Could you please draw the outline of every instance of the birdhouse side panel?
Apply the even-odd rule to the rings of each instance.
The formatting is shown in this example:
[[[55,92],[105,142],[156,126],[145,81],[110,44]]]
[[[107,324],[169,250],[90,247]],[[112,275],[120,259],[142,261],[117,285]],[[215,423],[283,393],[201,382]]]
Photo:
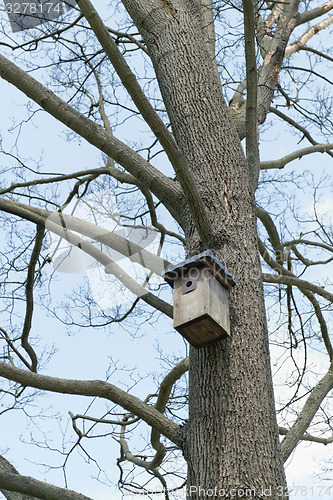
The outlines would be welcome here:
[[[217,324],[221,326],[227,335],[230,335],[230,328],[229,305],[229,293],[227,289],[219,282],[213,278],[208,281],[209,287],[207,310],[209,315]]]

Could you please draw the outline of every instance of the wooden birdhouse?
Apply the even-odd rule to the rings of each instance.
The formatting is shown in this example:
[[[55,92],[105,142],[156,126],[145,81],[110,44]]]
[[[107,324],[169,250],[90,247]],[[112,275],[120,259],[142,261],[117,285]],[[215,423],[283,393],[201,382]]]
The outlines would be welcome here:
[[[215,257],[210,251],[206,251],[166,270],[162,277],[174,288],[174,303],[173,326],[193,346],[198,348],[219,340],[230,335],[229,304],[229,291],[236,283],[235,279]]]

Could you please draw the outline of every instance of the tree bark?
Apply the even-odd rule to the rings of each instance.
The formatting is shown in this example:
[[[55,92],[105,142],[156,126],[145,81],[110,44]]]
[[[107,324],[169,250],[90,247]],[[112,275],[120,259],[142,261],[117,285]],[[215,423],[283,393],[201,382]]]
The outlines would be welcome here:
[[[200,27],[200,13],[197,3],[186,1],[181,2],[159,1],[145,2],[126,0],[125,4],[145,40],[154,65],[163,99],[168,112],[176,142],[197,185],[216,234],[209,243],[200,241],[190,221],[184,225],[188,243],[187,249],[189,255],[209,247],[237,279],[237,285],[230,294],[231,337],[199,350],[190,348],[190,376],[189,419],[184,445],[184,455],[188,464],[188,495],[192,500],[200,497],[209,490],[224,493],[240,492],[238,497],[244,497],[244,489],[253,489],[252,498],[260,498],[263,488],[270,491],[270,498],[277,499],[286,485],[280,450],[275,414],[260,266],[256,240],[255,208],[242,147],[224,101],[220,84],[215,76],[213,65],[207,54]]]
[[[14,491],[5,490],[4,488],[0,487],[1,492],[7,500],[35,500],[36,497],[32,497],[23,493],[18,492]],[[19,473],[18,472],[11,463],[2,456],[0,454],[0,474],[8,474],[12,475],[14,474],[18,475]]]

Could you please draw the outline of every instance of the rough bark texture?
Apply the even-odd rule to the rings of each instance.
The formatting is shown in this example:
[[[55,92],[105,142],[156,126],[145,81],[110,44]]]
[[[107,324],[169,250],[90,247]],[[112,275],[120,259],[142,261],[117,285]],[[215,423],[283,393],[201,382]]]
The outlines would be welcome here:
[[[250,190],[246,165],[241,145],[223,99],[220,85],[216,78],[211,60],[207,55],[200,30],[200,15],[197,2],[184,2],[154,1],[150,3],[128,0],[124,2],[146,41],[155,69],[164,101],[168,111],[176,141],[195,180],[216,233],[211,242],[199,242],[190,219],[184,227],[188,241],[188,250],[190,254],[209,246],[237,279],[237,284],[231,293],[231,338],[200,350],[190,349],[190,412],[183,452],[188,463],[188,477],[189,499],[203,498],[203,492],[215,488],[234,493],[236,488],[244,498],[244,489],[254,488],[257,499],[262,495],[262,488],[272,488],[271,499],[278,498],[277,487],[284,488],[285,481],[275,416],[260,266],[256,243],[256,229],[253,200]]]
[[[297,23],[298,8],[299,0],[292,0],[281,5],[282,15],[278,17],[277,24],[274,30],[274,36],[267,36],[267,29],[262,29],[266,24],[258,22],[256,34],[257,42],[264,62],[258,70],[258,85],[257,118],[258,124],[264,123],[273,99],[275,88],[278,82],[279,75],[285,54],[285,50],[290,36]],[[240,84],[231,102],[231,110],[240,140],[246,137],[247,125],[245,99],[243,94],[247,86],[245,81]],[[261,19],[257,16],[258,21]]]
[[[9,491],[2,488],[0,490],[1,492],[7,500],[35,500],[36,497],[32,497],[23,493],[18,492],[14,491]],[[0,474],[19,474],[17,470],[2,456],[0,456]]]

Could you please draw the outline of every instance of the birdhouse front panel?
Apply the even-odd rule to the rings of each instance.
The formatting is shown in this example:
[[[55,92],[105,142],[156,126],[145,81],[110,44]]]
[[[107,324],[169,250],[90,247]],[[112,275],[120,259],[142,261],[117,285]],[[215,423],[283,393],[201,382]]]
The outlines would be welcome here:
[[[193,346],[198,347],[214,342],[230,334],[229,309],[228,292],[219,281],[218,282],[205,266],[198,269],[191,269],[188,273],[184,273],[175,280],[174,285],[174,328],[186,338]]]
[[[200,347],[230,336],[229,303],[228,295],[230,290],[236,283],[234,278],[214,256],[210,251],[206,251],[181,263],[166,270],[163,277],[174,289],[174,328],[182,335],[195,347]]]

